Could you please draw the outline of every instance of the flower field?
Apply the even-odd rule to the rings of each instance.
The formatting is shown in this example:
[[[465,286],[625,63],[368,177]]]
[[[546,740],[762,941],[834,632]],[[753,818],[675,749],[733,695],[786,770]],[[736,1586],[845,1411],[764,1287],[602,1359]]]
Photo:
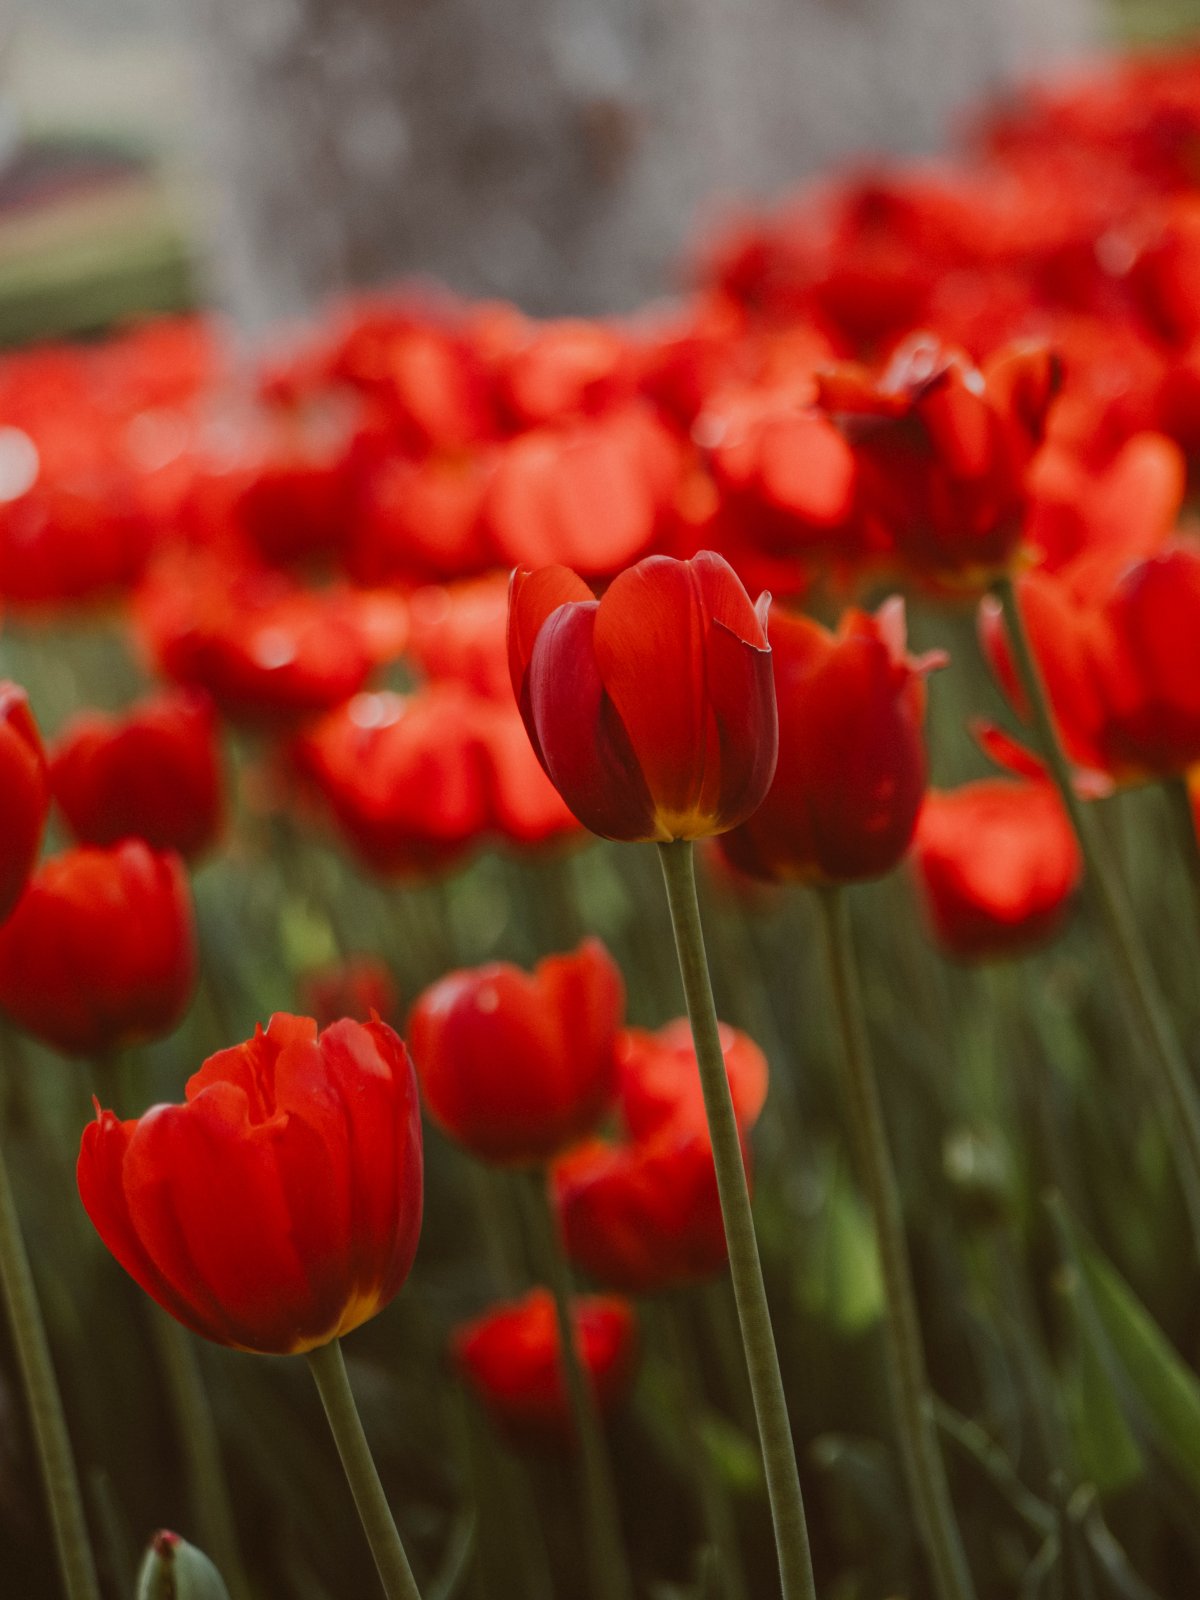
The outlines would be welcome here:
[[[1200,1592],[1200,845],[1190,780],[1200,790],[1200,56],[1105,60],[976,112],[957,149],[937,160],[845,171],[696,243],[685,292],[620,321],[551,320],[412,287],[361,293],[248,352],[216,315],[142,322],[91,344],[32,345],[0,359],[0,1595],[13,1600],[488,1600],[1190,1600]]]

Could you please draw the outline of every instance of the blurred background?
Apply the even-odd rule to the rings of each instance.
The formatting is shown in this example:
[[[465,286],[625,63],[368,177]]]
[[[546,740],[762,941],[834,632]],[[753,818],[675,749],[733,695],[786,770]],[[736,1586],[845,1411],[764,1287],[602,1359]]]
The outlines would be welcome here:
[[[306,310],[330,291],[407,274],[428,275],[465,294],[509,296],[533,313],[626,311],[664,292],[702,226],[740,201],[778,193],[839,155],[933,150],[969,101],[1104,42],[1166,40],[1187,26],[1186,5],[1160,0],[760,0],[748,11],[729,0],[523,0],[504,7],[478,0],[206,0],[193,6],[144,0],[25,0],[0,23],[0,340],[100,328],[131,312],[218,302],[250,329]]]

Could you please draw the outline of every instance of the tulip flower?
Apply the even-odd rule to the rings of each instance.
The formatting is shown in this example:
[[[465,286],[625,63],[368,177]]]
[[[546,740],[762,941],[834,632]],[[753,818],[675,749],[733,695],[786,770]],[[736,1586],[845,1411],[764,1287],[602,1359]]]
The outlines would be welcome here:
[[[950,791],[931,791],[922,807],[912,854],[913,869],[935,941],[950,955],[967,960],[984,960],[1023,952],[1053,937],[1062,925],[1082,878],[1082,861],[1070,820],[1054,787],[1047,781],[984,779]]]
[[[872,615],[852,609],[833,634],[805,616],[772,613],[769,629],[779,710],[779,761],[769,793],[753,816],[718,842],[729,863],[751,876],[774,882],[842,883],[879,876],[893,868],[909,848],[925,789],[927,766],[922,733],[926,673],[945,659],[939,653],[915,659],[906,654],[903,601],[893,598]]]
[[[454,1331],[453,1350],[457,1365],[474,1392],[501,1425],[518,1437],[556,1440],[571,1439],[574,1429],[562,1372],[559,1329],[553,1297],[546,1289],[535,1289],[520,1300],[502,1305]],[[635,1322],[633,1308],[623,1299],[609,1296],[577,1298],[572,1307],[577,1342],[583,1366],[602,1410],[612,1409],[628,1391],[634,1367]]]
[[[374,1014],[381,1020],[390,1023],[399,1012],[399,998],[395,982],[387,965],[380,958],[367,954],[350,956],[302,975],[298,983],[302,1013],[314,1016],[322,1029],[346,1015],[364,1022]]]
[[[186,1084],[185,1104],[155,1106],[139,1119],[124,1121],[104,1109],[84,1131],[78,1166],[79,1192],[90,1218],[113,1255],[146,1292],[186,1327],[222,1345],[267,1354],[305,1353],[346,1334],[384,1309],[405,1282],[416,1250],[422,1211],[422,1142],[416,1085],[403,1042],[385,1023],[343,1020],[320,1032],[312,1019],[278,1014],[250,1040],[210,1056]]]
[[[1121,786],[1179,775],[1200,759],[1200,546],[1182,539],[1160,552],[1140,560],[1082,560],[1060,573],[1031,572],[1018,586],[1020,608],[1066,754],[1079,767]],[[984,644],[1002,682],[1022,712],[1028,709],[1015,680],[1008,637],[995,602],[988,602],[979,615]]]
[[[95,1057],[168,1032],[179,1022],[191,998],[196,978],[196,955],[192,908],[186,873],[178,857],[154,852],[141,840],[129,840],[109,850],[82,846],[49,859],[36,871],[10,918],[0,929],[0,1008],[17,1025],[66,1054]]]
[[[296,764],[324,798],[340,828],[367,866],[384,874],[436,873],[449,867],[496,834],[520,845],[542,845],[575,831],[575,820],[536,763],[514,707],[500,705],[459,683],[433,683],[407,697],[388,692],[355,696],[298,739],[292,749]]]
[[[37,856],[50,800],[46,761],[41,740],[24,691],[11,682],[0,682],[0,923],[8,916],[23,890]]]
[[[711,1144],[707,1128],[698,1066],[687,1019],[680,1019],[655,1033],[626,1029],[618,1041],[619,1082],[618,1103],[626,1139],[611,1144],[596,1138],[567,1153],[553,1167],[553,1184],[567,1250],[574,1261],[607,1286],[632,1293],[707,1280],[726,1265],[727,1250]],[[720,1030],[726,1072],[743,1141],[757,1118],[767,1090],[767,1064],[760,1050],[747,1036],[723,1025]]]
[[[777,732],[764,595],[756,606],[722,557],[703,551],[688,563],[654,555],[618,576],[598,602],[578,576],[561,566],[514,573],[510,595],[508,644],[513,686],[534,750],[558,791],[584,825],[603,836],[626,841],[692,839],[727,830],[754,812],[766,793],[775,765]]]
[[[930,335],[917,335],[900,347],[885,373],[876,380],[864,369],[847,365],[818,375],[819,405],[839,423],[855,450],[859,476],[857,516],[871,529],[866,543],[874,549],[890,540],[910,569],[941,584],[979,588],[1010,566],[1019,546],[1028,498],[1027,472],[1043,437],[1047,413],[1061,381],[1058,361],[1044,348],[1014,347],[996,354],[981,373],[960,353],[946,349]]]
[[[118,717],[88,711],[73,719],[49,751],[52,794],[78,840],[85,843],[107,846],[128,837],[139,837],[158,850],[176,850],[187,858],[203,853],[215,840],[222,817],[222,786],[215,714],[206,696],[179,690],[158,695]]]
[[[590,1132],[612,1103],[617,1083],[616,1043],[625,996],[619,970],[598,940],[588,938],[573,954],[548,957],[530,975],[509,964],[497,963],[447,975],[424,992],[409,1015],[409,1037],[426,1107],[433,1120],[450,1136],[483,1159],[517,1166],[544,1162]]]

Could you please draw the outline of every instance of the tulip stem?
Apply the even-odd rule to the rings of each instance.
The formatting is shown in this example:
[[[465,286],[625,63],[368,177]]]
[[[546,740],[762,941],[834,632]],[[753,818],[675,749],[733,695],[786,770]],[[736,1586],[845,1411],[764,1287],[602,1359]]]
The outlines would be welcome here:
[[[834,1006],[836,1012],[852,1131],[872,1210],[885,1290],[887,1353],[898,1440],[906,1478],[939,1600],[973,1600],[975,1592],[957,1526],[935,1423],[898,1188],[870,1054],[845,892],[832,886],[819,892]]]
[[[570,1270],[550,1201],[544,1172],[536,1170],[527,1176],[524,1186],[528,1197],[528,1219],[535,1236],[535,1259],[546,1279],[555,1303],[563,1373],[580,1454],[583,1478],[584,1513],[593,1551],[595,1591],[600,1600],[629,1600],[633,1593],[620,1524],[618,1500],[595,1391],[585,1367],[572,1306],[573,1295]]]
[[[1032,715],[1040,751],[1052,774],[1077,835],[1086,866],[1086,880],[1099,911],[1131,1016],[1135,1018],[1154,1090],[1162,1110],[1196,1244],[1200,1249],[1200,1101],[1176,1036],[1165,1000],[1141,942],[1132,909],[1097,816],[1076,794],[1072,772],[1057,733],[1045,687],[1024,625],[1013,580],[1007,575],[997,580],[993,590],[1001,605],[1019,682]]]
[[[0,1149],[0,1282],[30,1413],[35,1444],[49,1507],[60,1569],[68,1600],[100,1600],[100,1591],[64,1412],[6,1163]]]
[[[770,1503],[784,1600],[815,1600],[816,1592],[795,1450],[755,1232],[740,1139],[722,1051],[696,891],[692,842],[681,840],[659,845],[681,976],[701,1078],[736,1304],[757,1424]]]
[[[388,1600],[421,1600],[365,1434],[349,1382],[339,1340],[307,1352],[307,1360],[317,1387],[351,1491]]]
[[[1185,862],[1196,915],[1200,918],[1200,836],[1197,831],[1197,821],[1186,776],[1180,775],[1166,780],[1164,786],[1180,849]]]

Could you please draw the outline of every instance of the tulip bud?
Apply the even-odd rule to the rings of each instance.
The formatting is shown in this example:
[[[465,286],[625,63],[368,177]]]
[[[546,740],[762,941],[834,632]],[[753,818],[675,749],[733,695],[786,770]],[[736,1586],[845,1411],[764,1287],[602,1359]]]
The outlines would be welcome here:
[[[202,1552],[172,1532],[161,1530],[153,1536],[140,1569],[135,1600],[229,1600],[228,1590],[216,1568]]]

